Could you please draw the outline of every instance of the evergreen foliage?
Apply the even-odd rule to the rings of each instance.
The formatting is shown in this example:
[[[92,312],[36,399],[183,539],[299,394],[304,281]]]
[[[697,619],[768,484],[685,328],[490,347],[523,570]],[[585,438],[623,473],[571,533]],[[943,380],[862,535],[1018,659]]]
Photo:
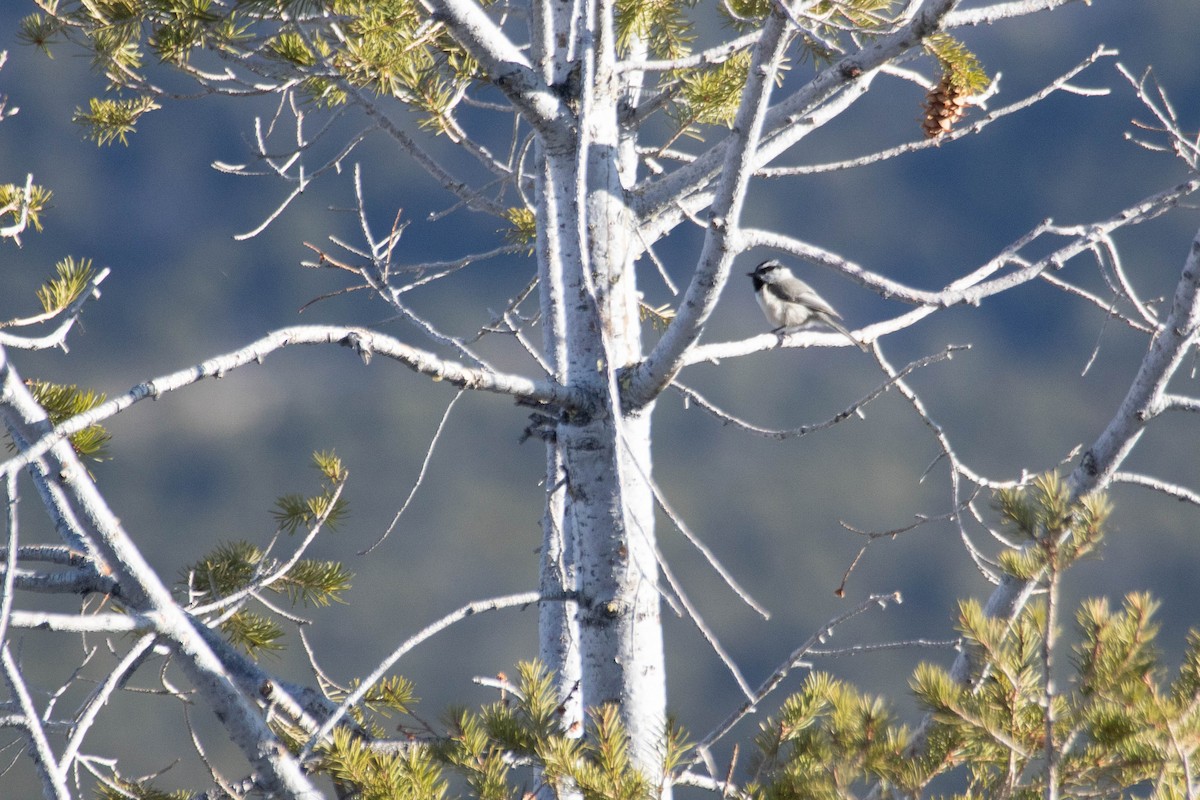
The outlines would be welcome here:
[[[528,247],[531,254],[537,238],[536,217],[532,210],[522,207],[512,207],[507,209],[506,216],[510,225],[504,230],[505,238],[509,243]]]
[[[901,787],[907,795],[930,781],[934,771],[904,757],[909,731],[897,723],[882,699],[861,694],[855,688],[824,673],[812,673],[800,692],[789,697],[776,715],[763,724],[755,743],[759,751],[752,765],[753,780],[746,788],[747,796],[764,800],[789,800],[793,798],[840,798],[853,796],[878,781],[885,786]]]
[[[973,94],[987,89],[990,79],[977,56],[962,43],[947,33],[936,33],[925,40],[926,49],[938,60],[944,75],[950,76],[950,82],[964,94]]]
[[[189,800],[193,795],[186,791],[166,792],[155,787],[148,781],[133,781],[117,778],[110,781],[110,785],[102,786],[98,791],[96,795],[97,800]]]
[[[26,384],[39,403],[46,409],[51,421],[55,424],[85,412],[106,401],[106,396],[91,389],[83,389],[73,384],[68,385],[30,379]],[[72,446],[79,455],[95,461],[104,461],[107,457],[106,447],[112,436],[102,425],[91,425],[70,436]],[[10,438],[9,448],[13,450]]]
[[[72,256],[56,263],[57,277],[50,280],[37,290],[37,296],[45,312],[52,315],[68,307],[81,297],[83,293],[90,285],[95,274],[91,259],[84,259],[77,262]]]
[[[27,194],[25,185],[9,184],[0,184],[0,218],[17,224],[24,214],[37,232],[43,231],[40,212],[47,208],[52,196],[52,191],[38,185],[31,185]]]
[[[352,575],[340,562],[300,558],[288,563],[269,556],[269,552],[244,540],[219,544],[210,554],[186,569],[181,582],[191,597],[215,605],[219,616],[219,627],[231,642],[253,656],[282,649],[284,632],[274,613],[268,616],[246,607],[246,603],[262,590],[286,596],[293,607],[298,605],[323,607],[342,600],[342,596],[350,587]],[[287,495],[277,500],[274,514],[282,531],[293,535],[302,525],[314,531],[320,524],[331,529],[349,511],[339,492],[349,474],[340,460],[333,452],[313,453],[314,464],[321,472],[326,481],[320,493],[311,496]]]
[[[448,115],[458,104],[466,87],[487,82],[472,58],[416,0],[244,0],[228,3],[211,0],[58,0],[22,21],[21,39],[48,52],[63,38],[82,43],[92,52],[94,67],[109,78],[110,90],[132,92],[137,96],[94,98],[74,116],[97,143],[127,142],[142,115],[157,108],[155,87],[142,74],[148,56],[187,68],[205,50],[215,51],[267,76],[277,76],[281,70],[295,76],[308,99],[328,108],[346,103],[349,93],[362,89],[397,99],[419,113],[424,127],[455,137],[461,135]],[[717,63],[660,73],[655,91],[662,93],[677,124],[675,136],[700,134],[692,125],[730,125],[749,63],[749,50],[742,50]],[[613,11],[618,48],[623,54],[636,41],[654,58],[672,59],[689,55],[698,34],[690,14],[695,0],[618,0]],[[802,55],[825,61],[842,51],[844,36],[868,36],[887,29],[895,0],[823,0],[807,9],[801,22]],[[730,25],[748,30],[760,25],[773,6],[758,0],[738,0],[720,5]],[[935,37],[929,46],[947,68],[964,69],[968,53]],[[283,17],[305,20],[304,33],[278,21]],[[963,80],[974,80],[982,71],[965,70]]]
[[[1128,797],[1131,793],[1158,798],[1186,797],[1195,789],[1190,767],[1200,747],[1200,701],[1197,690],[1200,637],[1193,633],[1177,676],[1169,682],[1155,646],[1154,602],[1146,594],[1130,594],[1119,611],[1111,609],[1106,599],[1089,599],[1080,606],[1068,690],[1054,691],[1046,675],[1049,657],[1044,647],[1051,623],[1045,603],[1032,603],[1012,623],[986,616],[977,601],[962,601],[958,625],[964,647],[979,651],[981,679],[971,687],[962,684],[941,667],[922,663],[912,678],[913,691],[934,716],[922,757],[912,759],[909,730],[895,721],[882,700],[867,696],[826,674],[811,674],[801,692],[787,699],[776,716],[764,724],[756,742],[759,752],[746,795],[767,800],[851,797],[876,784],[884,796],[927,797],[932,780],[945,775],[964,788],[955,798],[1044,798],[1053,761],[1058,797]],[[996,502],[1006,524],[1030,537],[1024,554],[1014,562],[1024,575],[1036,571],[1043,583],[1060,580],[1063,569],[1098,543],[1110,505],[1102,495],[1073,501],[1059,477],[1047,474],[1026,487],[999,491]],[[1052,709],[1054,736],[1046,739],[1047,708]]]
[[[681,70],[677,75],[680,88],[672,112],[679,130],[695,136],[699,133],[691,128],[693,122],[705,125],[731,125],[738,107],[750,62],[749,53],[742,50],[723,62],[709,67]]]
[[[561,730],[561,712],[549,674],[537,663],[518,664],[518,681],[502,699],[477,711],[454,710],[449,713],[446,732],[429,741],[403,746],[397,751],[374,747],[348,732],[339,732],[322,754],[320,770],[357,791],[364,800],[411,798],[415,800],[440,800],[444,797],[452,774],[462,778],[478,800],[518,800],[538,790],[538,780],[558,792],[579,791],[586,800],[649,800],[656,796],[666,775],[645,776],[631,762],[628,739],[613,705],[594,710],[586,736],[577,737]],[[664,744],[668,769],[678,767],[687,751],[681,734],[673,730]],[[408,713],[408,698],[392,708]]]
[[[90,138],[100,145],[107,145],[117,141],[124,145],[128,145],[128,135],[136,131],[136,125],[140,118],[148,112],[160,108],[149,96],[127,99],[111,99],[91,98],[87,112],[77,108],[72,120],[86,127]]]
[[[1045,733],[1045,604],[1032,604],[1010,625],[986,617],[976,601],[962,602],[958,626],[965,647],[979,648],[983,678],[974,690],[954,681],[943,668],[923,663],[912,677],[913,692],[933,714],[925,748],[914,755],[912,730],[897,720],[885,698],[871,696],[825,673],[815,672],[759,729],[745,782],[725,789],[742,800],[845,800],[879,787],[879,797],[1044,798],[1048,758]],[[642,775],[631,763],[628,740],[613,705],[592,710],[586,734],[578,738],[560,727],[561,712],[549,674],[537,663],[521,663],[516,683],[496,702],[475,711],[451,709],[443,732],[434,732],[414,714],[413,686],[400,676],[382,680],[352,714],[363,730],[382,740],[387,734],[379,720],[400,713],[405,741],[385,745],[348,728],[338,728],[314,767],[362,800],[446,800],[457,776],[476,800],[520,800],[548,785],[558,797],[577,791],[585,800],[650,800],[687,765],[691,750],[682,732],[672,729],[663,745],[666,755],[663,775]],[[1183,798],[1194,785],[1190,765],[1200,753],[1200,634],[1191,634],[1183,663],[1170,682],[1155,643],[1154,602],[1145,594],[1130,594],[1118,610],[1102,598],[1083,602],[1078,611],[1069,689],[1048,698],[1055,710],[1059,796]],[[945,795],[932,785],[960,786],[960,791]],[[1032,505],[1039,505],[1052,499],[1041,493]],[[333,690],[330,698],[340,700],[347,690]],[[165,797],[129,790],[134,797]],[[1080,502],[1071,511],[1086,515]]]
[[[340,460],[331,452],[318,452],[313,455],[314,464],[322,473],[326,480],[322,492],[312,495],[289,494],[279,497],[272,513],[281,530],[293,535],[301,526],[309,526],[320,520],[332,530],[336,530],[337,526],[348,515],[348,504],[338,496],[338,486],[346,481],[347,473]]]

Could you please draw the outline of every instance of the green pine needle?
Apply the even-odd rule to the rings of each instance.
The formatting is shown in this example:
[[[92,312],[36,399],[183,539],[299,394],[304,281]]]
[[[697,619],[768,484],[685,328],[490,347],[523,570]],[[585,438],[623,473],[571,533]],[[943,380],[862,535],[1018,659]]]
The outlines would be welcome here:
[[[125,100],[117,100],[94,98],[90,100],[88,112],[77,108],[72,120],[87,127],[88,137],[100,145],[107,145],[117,141],[124,145],[128,145],[128,135],[136,131],[136,124],[143,115],[161,107],[148,96]]]
[[[677,58],[689,54],[691,42],[697,37],[684,11],[695,2],[680,2],[676,0],[616,0],[615,17],[618,52],[626,55],[634,42],[646,42],[653,57],[667,59]]]
[[[123,779],[119,776],[113,776],[107,779],[111,785],[100,785],[96,791],[95,797],[100,800],[185,800],[193,796],[192,792],[181,790],[169,792],[159,789],[147,780],[137,781]]]
[[[340,562],[301,559],[282,578],[271,585],[272,590],[285,592],[294,606],[299,603],[307,606],[325,607],[334,602],[343,603],[342,595],[350,589],[353,576]]]
[[[680,93],[672,114],[679,122],[682,129],[689,129],[694,122],[704,125],[731,125],[739,107],[751,58],[750,52],[740,51],[721,63],[704,67],[679,71],[675,76],[680,81]]]
[[[45,312],[50,315],[66,308],[76,301],[89,286],[95,272],[90,259],[84,259],[78,262],[70,256],[56,264],[57,277],[51,280],[38,289],[37,295]]]
[[[272,514],[281,530],[293,534],[302,527],[310,527],[319,520],[324,519],[324,524],[331,530],[336,530],[338,524],[349,514],[349,506],[345,499],[339,496],[335,503],[336,485],[344,482],[348,476],[348,472],[339,457],[332,451],[319,451],[312,454],[314,466],[321,472],[327,483],[320,494],[308,496],[293,493],[278,497]]]
[[[61,23],[54,18],[37,13],[33,13],[21,19],[17,36],[19,42],[37,47],[48,57],[53,57],[49,46],[57,43],[62,30]]]
[[[976,94],[986,89],[991,81],[978,58],[962,43],[945,33],[937,33],[927,38],[924,43],[926,48],[939,62],[944,74],[950,75],[953,85],[967,95]]]
[[[187,571],[191,578],[191,585],[194,590],[208,593],[210,601],[225,597],[246,587],[261,573],[264,554],[260,548],[246,541],[234,541],[218,545],[208,556],[191,566]]]
[[[229,616],[219,626],[232,645],[243,648],[250,657],[257,658],[262,654],[282,651],[284,647],[280,641],[285,633],[275,620],[254,612],[242,609]]]
[[[332,483],[342,483],[348,478],[348,472],[341,460],[333,450],[328,451],[315,451],[312,455],[314,466],[322,473],[326,480]]]
[[[536,218],[532,210],[522,206],[509,207],[505,212],[505,216],[509,223],[508,227],[503,229],[505,240],[511,244],[523,246],[528,246],[531,255],[537,237]]]
[[[40,212],[47,208],[52,197],[52,191],[37,185],[30,185],[27,197],[25,185],[9,184],[0,184],[0,214],[14,223],[19,222],[23,213],[36,231],[42,232]]]
[[[106,395],[87,389],[81,389],[77,386],[33,380],[27,380],[26,384],[37,401],[46,410],[52,424],[57,425],[65,420],[90,410],[106,401]],[[107,446],[112,437],[103,426],[95,423],[70,436],[70,442],[78,455],[98,462],[108,459]]]

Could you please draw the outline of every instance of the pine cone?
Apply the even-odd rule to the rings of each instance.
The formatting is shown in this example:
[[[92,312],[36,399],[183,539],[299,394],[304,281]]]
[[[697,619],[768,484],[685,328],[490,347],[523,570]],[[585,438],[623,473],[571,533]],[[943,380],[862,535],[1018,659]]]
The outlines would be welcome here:
[[[953,126],[964,114],[966,103],[964,90],[953,82],[951,72],[945,71],[938,85],[929,91],[924,104],[926,114],[921,126],[927,138],[935,138],[951,130]]]

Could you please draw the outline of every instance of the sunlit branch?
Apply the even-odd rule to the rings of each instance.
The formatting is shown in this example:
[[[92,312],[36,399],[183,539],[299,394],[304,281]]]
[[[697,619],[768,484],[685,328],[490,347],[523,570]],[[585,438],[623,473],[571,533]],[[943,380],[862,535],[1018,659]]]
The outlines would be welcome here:
[[[432,353],[405,344],[392,337],[362,328],[314,325],[283,328],[242,348],[207,360],[198,365],[139,384],[127,392],[63,422],[50,433],[31,444],[27,450],[0,465],[0,475],[6,475],[21,468],[70,435],[110,417],[145,399],[153,399],[208,378],[219,378],[240,367],[260,363],[268,355],[287,346],[333,344],[350,348],[367,362],[376,354],[397,361],[416,372],[457,387],[506,394],[523,401],[562,407],[578,408],[585,405],[577,392],[550,381],[533,381],[520,376],[466,367],[459,363],[443,359]]]
[[[110,275],[110,268],[104,268],[98,271],[73,303],[53,316],[63,315],[63,319],[51,333],[37,337],[32,337],[0,332],[0,347],[8,347],[25,350],[38,350],[56,347],[65,347],[67,335],[76,323],[86,302],[100,297],[99,285]],[[13,324],[19,324],[24,321],[17,321]]]
[[[390,654],[367,676],[363,678],[355,690],[349,694],[311,737],[299,754],[302,760],[308,757],[350,710],[356,706],[400,658],[424,641],[455,623],[482,612],[534,604],[543,599],[539,592],[526,592],[469,603],[436,621],[405,641]]]

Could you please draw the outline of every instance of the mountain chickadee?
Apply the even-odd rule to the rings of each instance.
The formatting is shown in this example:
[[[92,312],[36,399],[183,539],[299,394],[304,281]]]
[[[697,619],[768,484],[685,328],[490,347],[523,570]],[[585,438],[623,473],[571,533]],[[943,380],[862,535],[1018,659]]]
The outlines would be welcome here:
[[[841,316],[807,284],[798,278],[786,267],[778,261],[771,259],[759,264],[754,271],[747,273],[752,279],[757,301],[775,332],[780,334],[795,331],[813,324],[823,324],[836,330],[844,335],[865,352],[868,348],[864,343],[855,338],[845,326],[840,323]]]

